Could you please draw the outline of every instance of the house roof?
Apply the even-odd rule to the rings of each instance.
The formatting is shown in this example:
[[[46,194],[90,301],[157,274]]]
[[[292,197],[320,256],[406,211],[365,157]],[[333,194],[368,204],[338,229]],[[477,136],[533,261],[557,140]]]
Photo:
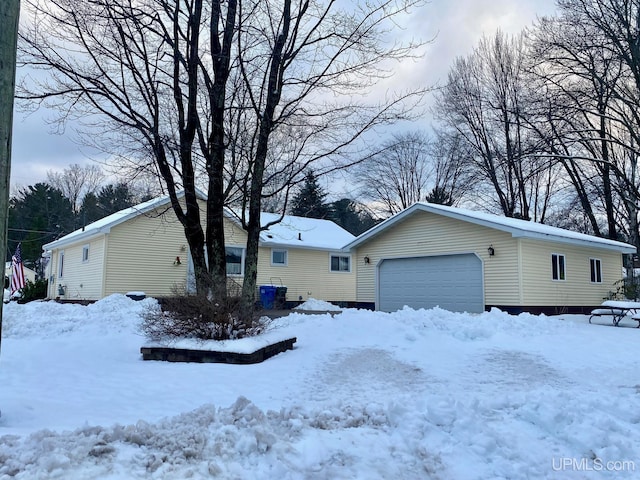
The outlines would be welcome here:
[[[43,245],[43,250],[50,250],[73,244],[93,237],[97,235],[108,233],[111,228],[139,215],[170,204],[170,199],[168,195],[163,195],[129,208],[124,209],[89,224],[50,243]],[[182,198],[185,192],[181,191],[178,194],[178,198]],[[198,196],[202,198],[206,198],[202,193],[198,191]]]
[[[618,251],[622,253],[636,253],[636,247],[625,243],[584,234],[525,220],[504,217],[487,213],[423,202],[418,202],[367,231],[345,246],[344,250],[348,250],[359,246],[383,232],[397,223],[418,212],[426,212],[456,219],[510,233],[515,238],[523,238],[543,240]]]
[[[261,231],[260,242],[262,246],[282,246],[326,250],[340,250],[344,244],[353,241],[356,237],[332,221],[327,220],[285,215],[280,222],[270,226],[267,230]],[[261,213],[261,222],[263,226],[279,219],[281,215],[272,213]]]
[[[285,215],[279,223],[273,225],[260,233],[260,244],[264,246],[274,246],[329,250],[340,250],[345,243],[352,241],[355,237],[332,221]],[[98,220],[59,239],[43,246],[43,250],[50,250],[85,241],[95,236],[107,233],[115,226],[137,216],[164,206],[169,208],[170,200],[168,194],[120,211]],[[280,215],[272,213],[261,213],[261,222],[263,226],[280,219]],[[226,216],[240,226],[237,216],[230,210],[225,210]],[[198,197],[206,200],[206,195],[198,190]],[[185,193],[179,192],[178,197],[182,198]]]

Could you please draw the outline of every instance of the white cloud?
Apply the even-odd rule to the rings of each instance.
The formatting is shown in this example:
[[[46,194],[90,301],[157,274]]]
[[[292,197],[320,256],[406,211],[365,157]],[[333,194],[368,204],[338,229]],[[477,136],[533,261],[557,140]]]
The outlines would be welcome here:
[[[469,54],[477,44],[483,34],[491,35],[499,28],[508,33],[516,33],[533,22],[537,15],[551,14],[554,10],[554,0],[463,0],[451,1],[436,0],[410,13],[406,28],[398,35],[402,38],[428,40],[435,37],[434,41],[426,47],[424,57],[417,60],[409,59],[394,67],[396,74],[385,84],[384,88],[404,84],[412,87],[434,85],[445,80],[452,61],[457,57]],[[71,127],[62,135],[51,133],[51,129],[45,120],[51,112],[37,112],[26,118],[17,110],[14,120],[12,159],[12,184],[29,185],[45,179],[47,169],[61,170],[73,163],[84,164],[90,162],[89,155],[74,142],[74,135]]]

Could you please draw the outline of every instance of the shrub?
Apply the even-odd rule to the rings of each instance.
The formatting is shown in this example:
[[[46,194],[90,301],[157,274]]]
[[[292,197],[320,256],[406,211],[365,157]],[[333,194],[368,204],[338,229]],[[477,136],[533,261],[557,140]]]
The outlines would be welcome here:
[[[179,295],[162,299],[158,307],[148,310],[143,316],[141,330],[150,340],[157,341],[165,339],[192,338],[203,340],[217,340],[236,339],[259,334],[264,331],[265,323],[254,315],[247,319],[241,319],[239,314],[240,308],[240,300],[238,296],[232,296],[234,292],[232,288],[226,300],[222,301],[211,300],[207,295]]]
[[[615,291],[609,291],[607,297],[606,295],[605,300],[637,300],[640,296],[640,277],[633,277],[629,278],[623,279],[614,282]]]
[[[17,301],[22,304],[35,300],[42,299],[46,298],[47,294],[47,289],[48,283],[46,279],[38,279],[33,282],[27,279],[25,286],[20,290],[21,296]]]

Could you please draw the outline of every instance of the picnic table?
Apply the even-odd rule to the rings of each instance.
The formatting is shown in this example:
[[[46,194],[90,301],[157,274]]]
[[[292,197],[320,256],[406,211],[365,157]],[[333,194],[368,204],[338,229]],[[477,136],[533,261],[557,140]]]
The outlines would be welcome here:
[[[613,326],[618,326],[621,320],[626,319],[632,320],[638,322],[637,328],[640,328],[640,302],[628,301],[607,300],[603,302],[599,308],[592,310],[589,319],[589,323],[592,323],[592,317],[606,317],[610,316],[612,319]]]

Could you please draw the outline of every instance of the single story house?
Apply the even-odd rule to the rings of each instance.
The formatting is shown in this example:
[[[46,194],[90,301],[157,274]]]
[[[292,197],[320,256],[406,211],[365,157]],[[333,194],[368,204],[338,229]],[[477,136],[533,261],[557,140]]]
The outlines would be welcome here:
[[[114,293],[142,291],[149,296],[159,297],[175,295],[176,291],[190,290],[193,285],[193,264],[182,226],[172,210],[168,196],[163,196],[108,216],[42,247],[50,257],[48,272],[48,297],[66,300],[97,300]],[[355,237],[332,221],[291,216],[284,216],[283,220],[260,233],[257,285],[286,286],[288,300],[303,301],[311,297],[333,302],[352,302],[355,298],[355,273],[352,268],[351,255],[340,248]],[[225,219],[225,232],[227,255],[227,272],[230,278],[241,284],[243,279],[246,240],[247,236],[233,212],[227,209]],[[279,218],[276,214],[264,213],[261,224],[266,225]],[[204,194],[200,194],[204,213]]]
[[[481,312],[495,307],[515,313],[525,311],[539,313],[584,312],[600,304],[623,276],[623,254],[637,253],[632,245],[531,222],[463,209],[427,203],[417,203],[367,231],[345,246],[345,252],[352,254],[357,277],[356,301],[383,311],[396,311],[406,305],[415,308],[429,308],[437,306],[454,311]]]
[[[23,270],[25,279],[25,281],[35,282],[36,276],[36,272],[29,268],[23,266]],[[5,283],[11,279],[12,275],[12,262],[5,262]]]

